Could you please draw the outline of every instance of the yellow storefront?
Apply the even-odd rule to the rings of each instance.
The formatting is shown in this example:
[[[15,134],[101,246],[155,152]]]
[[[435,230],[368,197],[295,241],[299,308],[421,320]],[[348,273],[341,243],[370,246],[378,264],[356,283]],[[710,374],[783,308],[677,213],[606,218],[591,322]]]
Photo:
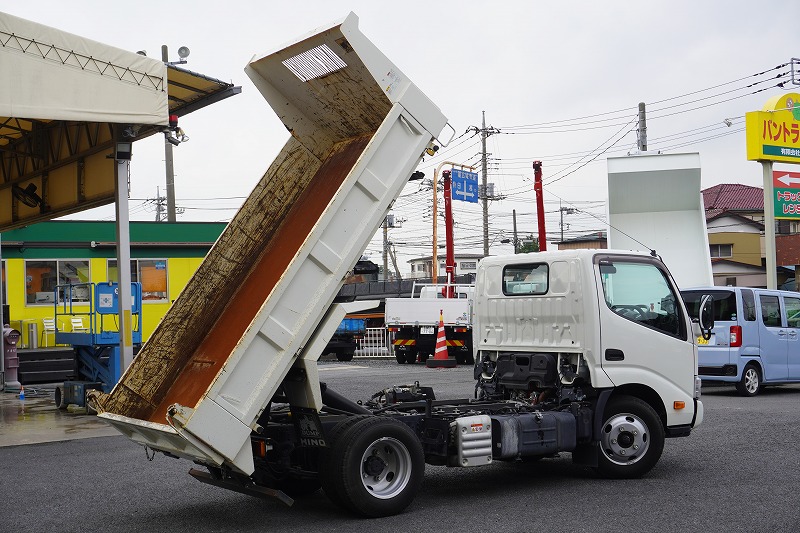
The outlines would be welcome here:
[[[23,345],[31,346],[29,332],[36,331],[36,344],[54,344],[53,336],[44,333],[44,319],[54,318],[57,301],[62,301],[59,285],[117,281],[115,222],[93,221],[49,221],[2,233],[3,304],[7,304],[4,321],[23,332]],[[225,223],[180,222],[131,222],[131,279],[142,284],[143,302],[141,319],[143,340],[147,339],[198,267],[207,252],[225,227]],[[72,299],[76,312],[88,312],[89,304],[81,305],[80,294]],[[58,329],[69,332],[71,325],[60,323]]]

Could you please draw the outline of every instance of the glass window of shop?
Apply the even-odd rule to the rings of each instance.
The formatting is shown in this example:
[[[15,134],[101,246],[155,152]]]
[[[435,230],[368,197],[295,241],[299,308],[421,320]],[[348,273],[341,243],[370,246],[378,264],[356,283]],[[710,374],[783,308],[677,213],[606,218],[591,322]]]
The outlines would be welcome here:
[[[91,281],[89,260],[72,260],[63,260],[25,261],[25,282],[26,304],[31,305],[50,305],[62,301],[68,285],[72,285],[72,302],[88,301],[90,294],[89,288],[81,285]]]
[[[140,282],[142,285],[142,297],[143,301],[155,301],[162,302],[168,300],[167,272],[167,259],[136,259],[131,261],[130,269],[132,282]],[[118,282],[119,278],[116,260],[108,260],[108,281]]]

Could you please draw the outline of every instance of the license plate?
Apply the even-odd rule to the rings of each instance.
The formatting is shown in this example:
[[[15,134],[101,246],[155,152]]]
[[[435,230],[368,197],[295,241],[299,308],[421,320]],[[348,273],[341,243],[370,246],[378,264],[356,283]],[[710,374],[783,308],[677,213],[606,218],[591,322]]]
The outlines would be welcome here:
[[[430,335],[434,334],[435,330],[434,326],[421,326],[420,329],[420,333],[424,335]]]

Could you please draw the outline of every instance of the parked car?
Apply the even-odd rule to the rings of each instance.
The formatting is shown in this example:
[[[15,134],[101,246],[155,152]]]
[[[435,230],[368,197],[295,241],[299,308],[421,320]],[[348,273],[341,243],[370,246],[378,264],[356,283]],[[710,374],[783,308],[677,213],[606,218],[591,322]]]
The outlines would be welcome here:
[[[703,294],[713,295],[715,324],[710,339],[698,338],[699,374],[702,380],[733,383],[742,396],[756,396],[764,385],[800,382],[800,292],[720,286],[689,289],[681,292],[690,316],[695,319]]]

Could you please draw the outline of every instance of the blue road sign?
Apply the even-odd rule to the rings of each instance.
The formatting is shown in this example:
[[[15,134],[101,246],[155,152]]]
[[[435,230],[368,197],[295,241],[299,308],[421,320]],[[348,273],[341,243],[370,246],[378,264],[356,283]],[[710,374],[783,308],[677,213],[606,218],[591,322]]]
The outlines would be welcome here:
[[[452,199],[474,203],[478,203],[478,174],[462,170],[452,169],[451,177],[452,191]]]

